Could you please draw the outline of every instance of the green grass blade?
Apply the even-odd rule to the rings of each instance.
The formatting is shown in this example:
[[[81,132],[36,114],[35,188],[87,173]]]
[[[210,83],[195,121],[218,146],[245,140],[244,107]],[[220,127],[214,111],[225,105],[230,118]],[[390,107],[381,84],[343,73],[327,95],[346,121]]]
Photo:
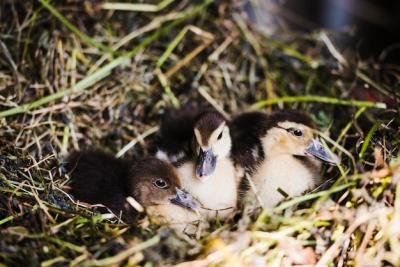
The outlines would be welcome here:
[[[181,41],[184,37],[187,31],[187,29],[185,28],[178,33],[178,34],[168,46],[166,50],[161,56],[157,62],[156,66],[158,67],[158,68],[162,66],[162,65],[172,52]]]
[[[331,189],[314,193],[307,194],[299,197],[294,198],[281,204],[273,209],[274,212],[280,212],[296,204],[324,196],[330,195],[333,193],[338,192],[353,186],[357,183],[353,182],[349,182],[344,184],[333,187]]]
[[[132,11],[151,12],[158,12],[162,10],[172,3],[175,0],[164,0],[159,3],[159,4],[155,5],[151,4],[131,3],[121,3],[117,2],[113,3],[105,3],[101,6],[103,9],[114,10]]]
[[[0,220],[0,225],[4,224],[14,219],[14,216],[10,215],[11,216],[5,217],[5,218]]]
[[[363,101],[353,100],[342,100],[334,98],[329,97],[310,95],[306,96],[289,96],[283,97],[264,100],[257,102],[251,106],[251,109],[259,109],[268,106],[283,103],[306,102],[315,102],[331,104],[336,105],[345,105],[359,107],[373,108],[386,109],[386,103],[376,102]]]
[[[359,156],[361,160],[363,159],[366,151],[369,145],[373,135],[378,126],[377,122],[376,124],[373,125],[369,131],[365,139],[364,140],[363,144],[360,151]]]

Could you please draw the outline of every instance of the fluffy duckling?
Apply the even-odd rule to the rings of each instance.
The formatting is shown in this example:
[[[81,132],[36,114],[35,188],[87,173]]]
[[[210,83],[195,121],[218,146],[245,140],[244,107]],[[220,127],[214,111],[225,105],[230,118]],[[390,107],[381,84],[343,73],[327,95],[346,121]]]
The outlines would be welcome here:
[[[170,224],[183,224],[198,220],[196,213],[192,212],[198,205],[197,201],[188,194],[181,190],[181,184],[173,166],[166,162],[154,157],[147,157],[130,161],[119,159],[100,151],[74,152],[68,159],[68,169],[71,174],[71,193],[78,200],[92,204],[102,204],[111,210],[114,214],[119,215],[127,222],[131,222],[138,217],[138,212],[127,202],[127,198],[131,197],[143,206],[151,215],[162,217],[162,222]]]
[[[201,204],[202,208],[199,212],[208,220],[213,220],[218,216],[221,220],[226,218],[236,209],[239,179],[233,161],[230,156],[232,144],[228,123],[222,115],[215,111],[208,111],[197,113],[192,111],[192,116],[190,113],[179,110],[161,123],[160,140],[165,140],[159,144],[157,156],[163,159],[167,159],[177,167],[177,171],[181,180],[183,188],[196,198]]]
[[[252,134],[253,137],[259,136],[259,140],[255,142],[253,146],[262,151],[263,155],[256,157],[250,164],[250,172],[249,176],[255,187],[258,198],[261,202],[260,205],[265,208],[272,208],[287,196],[293,197],[298,196],[308,190],[315,188],[320,182],[320,170],[322,161],[332,164],[338,161],[333,154],[329,153],[315,137],[314,125],[309,117],[301,113],[293,111],[276,112],[270,116],[264,115],[265,119],[261,121],[258,132]],[[247,195],[255,196],[253,190],[249,189]],[[259,112],[257,116],[263,116]]]

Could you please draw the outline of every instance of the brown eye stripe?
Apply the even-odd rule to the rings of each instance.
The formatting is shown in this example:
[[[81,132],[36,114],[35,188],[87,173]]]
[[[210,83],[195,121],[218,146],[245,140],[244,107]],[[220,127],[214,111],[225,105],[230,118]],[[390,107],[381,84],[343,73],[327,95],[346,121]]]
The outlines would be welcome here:
[[[291,129],[294,129],[292,128],[285,128],[277,125],[276,128],[282,129],[289,132]]]
[[[302,136],[303,134],[303,133],[300,129],[292,128],[293,127],[289,128],[285,128],[280,126],[276,126],[276,127],[284,130],[291,133],[296,136]]]

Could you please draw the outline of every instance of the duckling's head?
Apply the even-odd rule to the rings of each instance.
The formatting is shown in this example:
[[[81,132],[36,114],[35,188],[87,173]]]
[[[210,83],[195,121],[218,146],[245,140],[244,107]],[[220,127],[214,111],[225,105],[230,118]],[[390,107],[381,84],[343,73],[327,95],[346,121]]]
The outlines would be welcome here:
[[[172,165],[155,157],[149,157],[137,160],[131,168],[130,177],[129,193],[141,204],[146,207],[162,205],[177,205],[188,209],[195,210],[198,208],[199,204],[192,196],[182,190],[181,189],[180,181]]]
[[[199,116],[194,125],[195,144],[196,160],[196,166],[195,170],[196,176],[200,181],[204,181],[208,178],[212,176],[215,170],[218,159],[224,158],[229,156],[231,148],[231,139],[229,129],[226,120],[220,113],[212,111],[208,111]]]
[[[272,157],[285,154],[296,156],[305,156],[320,160],[334,165],[337,161],[337,157],[325,148],[316,137],[315,127],[310,118],[305,114],[295,111],[276,112],[270,116],[266,134],[264,138],[265,149],[268,157]]]

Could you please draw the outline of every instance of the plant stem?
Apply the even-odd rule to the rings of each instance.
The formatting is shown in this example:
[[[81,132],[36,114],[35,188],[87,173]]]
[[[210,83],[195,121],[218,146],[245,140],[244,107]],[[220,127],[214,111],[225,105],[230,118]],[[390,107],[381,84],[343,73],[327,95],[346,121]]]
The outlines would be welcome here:
[[[342,100],[334,98],[321,96],[308,95],[306,96],[289,96],[264,100],[257,102],[251,106],[251,109],[259,109],[266,106],[282,103],[305,102],[317,102],[338,105],[344,105],[360,107],[375,108],[386,109],[386,104],[381,102],[357,101],[359,100]]]

